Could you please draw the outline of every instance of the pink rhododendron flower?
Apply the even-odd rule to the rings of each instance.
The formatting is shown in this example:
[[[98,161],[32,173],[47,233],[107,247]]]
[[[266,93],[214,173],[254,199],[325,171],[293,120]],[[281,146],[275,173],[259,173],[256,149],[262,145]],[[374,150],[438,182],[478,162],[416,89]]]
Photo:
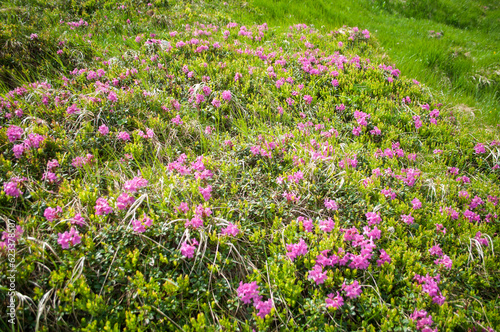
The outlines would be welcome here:
[[[422,204],[418,198],[414,198],[412,201],[412,206],[413,204],[412,208],[416,210],[416,209],[420,209],[422,206]]]
[[[327,210],[331,210],[335,211],[338,210],[338,204],[333,200],[326,198],[324,202],[324,205]]]
[[[122,132],[124,131],[117,133],[117,138],[124,141],[129,141],[130,139],[130,135],[126,132]]]
[[[141,177],[135,177],[131,180],[126,181],[123,188],[131,193],[135,193],[140,189],[145,187],[148,185],[148,181]]]
[[[123,210],[129,207],[135,202],[135,198],[129,195],[129,194],[125,192],[121,194],[120,194],[116,202],[116,208],[119,210]]]
[[[196,216],[190,220],[188,219],[185,224],[185,226],[186,228],[191,227],[195,229],[196,229],[203,226],[203,220],[198,216]]]
[[[182,243],[181,248],[181,253],[184,257],[188,258],[192,258],[194,256],[194,252],[196,247],[198,244],[198,242],[194,239],[192,240],[191,241],[192,245],[188,243],[189,240],[186,241]]]
[[[221,104],[221,102],[217,99],[213,99],[211,103],[214,107],[219,108]]]
[[[336,296],[332,293],[328,294],[328,298],[326,300],[326,305],[327,309],[329,307],[337,308],[337,309],[343,306],[344,304],[344,299],[339,294],[337,291]]]
[[[179,212],[186,213],[189,211],[189,207],[187,203],[185,202],[181,202],[178,208],[177,206],[176,208]]]
[[[305,218],[301,216],[302,217],[298,217],[297,220],[299,222],[301,222],[303,227],[306,232],[312,232],[313,228],[313,224],[312,219],[305,219]]]
[[[327,271],[324,271],[323,273],[323,269],[321,265],[316,264],[312,270],[308,272],[308,279],[312,279],[317,285],[321,284],[325,283],[324,282],[327,278]]]
[[[6,134],[10,142],[13,142],[17,140],[21,139],[22,135],[23,135],[24,131],[23,129],[17,126],[13,125],[11,125],[7,130]]]
[[[73,246],[80,243],[81,241],[81,237],[76,229],[72,227],[69,232],[59,233],[58,234],[58,244],[60,244],[63,249],[68,249],[70,244]]]
[[[434,261],[434,263],[438,265],[442,265],[446,267],[447,269],[451,269],[452,267],[453,262],[452,261],[447,255],[443,255],[443,257]]]
[[[62,213],[62,208],[58,206],[56,208],[52,208],[50,207],[46,208],[44,212],[44,216],[48,221],[52,221],[60,217],[59,215]]]
[[[258,301],[254,302],[254,306],[259,312],[256,314],[263,319],[264,319],[266,315],[270,314],[273,304],[272,299],[268,299],[267,301]]]
[[[199,187],[199,191],[200,193],[203,197],[205,201],[208,201],[211,197],[212,185],[211,187],[210,185],[205,188]]]
[[[257,282],[246,283],[244,284],[241,280],[238,288],[237,291],[238,296],[242,302],[246,304],[250,304],[252,301],[256,302],[260,301],[259,291],[258,288]]]
[[[370,134],[376,136],[381,135],[381,130],[377,127],[375,126],[373,130],[370,131]]]
[[[486,152],[485,147],[485,145],[481,143],[478,143],[474,148],[476,154],[482,154]]]
[[[478,231],[475,236],[474,239],[476,239],[481,245],[488,246],[489,244],[487,237],[481,237],[482,235],[483,234],[479,231]]]
[[[379,214],[380,213],[371,212],[369,212],[365,214],[366,218],[367,218],[368,224],[369,225],[371,226],[375,224],[379,224],[382,220]]]
[[[82,217],[80,213],[77,213],[71,220],[71,224],[73,224],[79,226],[83,226],[85,225],[85,221],[83,217]]]
[[[431,255],[436,255],[440,257],[443,256],[443,252],[439,245],[435,245],[428,250]]]
[[[229,223],[227,227],[221,230],[221,235],[226,235],[237,236],[239,232],[239,230],[237,226],[235,224]]]
[[[228,102],[230,101],[232,96],[230,91],[226,90],[224,91],[223,91],[222,95],[222,99],[223,99]]]
[[[330,232],[334,229],[335,225],[334,221],[330,218],[327,219],[319,221],[319,227],[322,231],[326,232]]]
[[[23,193],[18,187],[18,181],[14,181],[12,180],[9,182],[4,182],[3,189],[4,187],[4,191],[7,196],[16,197],[16,198],[23,194]]]
[[[353,299],[353,298],[357,298],[362,292],[361,287],[358,282],[357,280],[354,280],[352,284],[348,285],[344,284],[346,283],[344,282],[341,288],[345,293],[345,297],[346,296]]]
[[[112,212],[112,208],[109,205],[108,201],[104,198],[101,197],[97,199],[95,207],[95,214],[98,215],[106,215]]]
[[[386,262],[391,263],[391,259],[389,255],[387,254],[385,250],[381,249],[380,252],[380,258],[381,259],[377,260],[377,265],[380,266],[384,264]]]
[[[299,243],[295,244],[287,244],[286,247],[287,252],[287,256],[293,261],[300,255],[306,255],[308,251],[308,247],[304,240],[300,238]]]

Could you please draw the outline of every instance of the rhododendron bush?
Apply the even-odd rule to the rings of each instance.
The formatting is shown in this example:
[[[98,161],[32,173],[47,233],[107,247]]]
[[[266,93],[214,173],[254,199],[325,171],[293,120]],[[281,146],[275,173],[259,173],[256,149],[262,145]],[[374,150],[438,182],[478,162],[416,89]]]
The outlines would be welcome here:
[[[21,330],[198,330],[435,331],[493,331],[500,328],[498,305],[500,260],[496,251],[499,246],[500,144],[498,132],[474,128],[433,97],[425,87],[382,59],[374,33],[353,26],[327,32],[301,23],[285,29],[265,25],[244,26],[230,20],[228,11],[211,5],[179,3],[170,8],[141,2],[135,5],[109,4],[101,12],[114,18],[99,25],[95,16],[60,19],[61,51],[68,39],[87,38],[113,27],[124,33],[125,45],[117,54],[104,53],[87,64],[72,67],[57,80],[37,81],[20,86],[0,96],[0,204],[3,232],[0,253],[2,283],[7,283],[7,243],[15,241],[16,259],[17,322]],[[157,23],[164,11],[176,13],[166,25]],[[15,236],[10,241],[6,226],[8,219],[16,224]],[[9,297],[0,295],[6,307]]]

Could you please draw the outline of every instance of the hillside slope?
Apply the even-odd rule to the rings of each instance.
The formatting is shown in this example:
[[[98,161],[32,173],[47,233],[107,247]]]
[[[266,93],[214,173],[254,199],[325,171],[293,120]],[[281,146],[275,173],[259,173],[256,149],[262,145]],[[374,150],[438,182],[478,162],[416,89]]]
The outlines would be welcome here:
[[[263,24],[247,27],[229,19],[239,7],[237,2],[222,6],[204,2],[146,3],[87,2],[68,9],[62,1],[31,3],[30,14],[39,7],[40,15],[54,24],[29,39],[34,44],[43,42],[56,47],[54,58],[68,69],[68,74],[53,73],[50,80],[17,86],[0,98],[0,210],[5,228],[1,257],[2,303],[17,302],[15,329],[55,331],[156,331],[173,330],[196,331],[306,330],[327,331],[493,331],[499,329],[500,260],[495,250],[499,247],[500,139],[497,133],[464,125],[464,120],[435,100],[427,88],[385,61],[372,33],[362,27],[342,27],[328,32],[298,23],[284,30]],[[9,288],[9,235],[15,245],[15,291]],[[2,329],[10,329],[9,316],[2,311]]]

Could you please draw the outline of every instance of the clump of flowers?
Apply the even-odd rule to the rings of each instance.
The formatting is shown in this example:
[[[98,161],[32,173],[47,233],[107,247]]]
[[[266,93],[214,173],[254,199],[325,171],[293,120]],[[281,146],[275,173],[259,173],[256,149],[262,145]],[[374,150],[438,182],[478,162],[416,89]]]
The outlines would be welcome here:
[[[438,332],[437,328],[432,330],[430,326],[433,324],[432,316],[428,315],[427,311],[423,310],[419,310],[415,309],[415,311],[410,315],[410,319],[416,322],[416,325],[417,329],[423,332]]]
[[[234,223],[229,223],[226,227],[221,230],[221,235],[230,235],[234,237],[238,235],[240,230],[238,229],[237,225],[233,224]]]
[[[293,261],[299,256],[302,255],[302,256],[307,254],[308,250],[308,246],[307,245],[303,239],[300,239],[298,244],[288,244],[286,247],[287,252],[287,256]]]
[[[428,274],[425,276],[421,276],[417,274],[414,277],[418,284],[422,286],[422,290],[426,293],[432,298],[433,302],[439,305],[443,305],[446,298],[442,295],[438,285],[440,281],[440,276],[439,274],[433,277]]]
[[[361,287],[356,279],[350,284],[348,285],[344,282],[341,288],[345,293],[345,296],[350,298],[353,299],[359,297],[359,294],[360,296],[362,292]]]
[[[248,304],[253,303],[254,307],[258,310],[257,316],[264,319],[266,315],[270,314],[273,306],[273,303],[271,299],[266,301],[262,301],[262,297],[259,293],[259,287],[255,281],[250,283],[246,283],[240,282],[237,292],[238,296],[243,303]]]
[[[108,201],[104,198],[101,197],[97,199],[95,207],[95,214],[98,215],[106,215],[111,213],[112,212],[112,208],[109,205]]]
[[[132,223],[133,231],[134,231],[138,233],[142,233],[145,232],[146,228],[151,226],[152,224],[152,219],[144,215],[142,219],[140,220],[132,220],[131,225]]]
[[[72,227],[69,232],[67,231],[63,233],[58,233],[58,241],[57,239],[58,244],[60,244],[63,249],[68,249],[71,243],[72,247],[73,246],[80,243],[81,241],[81,237],[76,229]]]
[[[181,248],[180,250],[182,255],[187,258],[192,258],[194,255],[195,250],[197,245],[199,244],[197,240],[195,239],[188,239],[182,243]]]
[[[44,216],[48,221],[52,221],[60,217],[60,215],[62,212],[62,208],[58,206],[54,208],[50,207],[46,208],[44,212]]]

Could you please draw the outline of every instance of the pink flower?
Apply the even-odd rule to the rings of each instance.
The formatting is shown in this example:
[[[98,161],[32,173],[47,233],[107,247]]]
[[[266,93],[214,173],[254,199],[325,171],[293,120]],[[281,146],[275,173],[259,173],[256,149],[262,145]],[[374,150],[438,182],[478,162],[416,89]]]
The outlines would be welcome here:
[[[239,288],[238,286],[237,292],[238,296],[242,302],[246,304],[250,304],[252,301],[256,302],[260,301],[260,299],[258,287],[257,282],[246,283],[244,284],[240,280]]]
[[[54,183],[58,181],[58,178],[56,174],[52,172],[45,172],[42,176],[42,180],[48,181],[50,183]]]
[[[335,224],[333,220],[331,218],[327,218],[329,219],[319,221],[319,227],[322,231],[327,232],[331,232],[334,228]]]
[[[325,283],[324,282],[327,278],[327,271],[323,272],[323,269],[321,265],[316,264],[312,270],[308,272],[308,279],[312,279],[317,285],[321,284]]]
[[[80,109],[75,105],[77,104],[73,104],[73,105],[67,107],[69,108],[66,108],[66,114],[70,115],[73,114],[78,113],[82,110]]]
[[[482,154],[486,152],[485,147],[485,145],[481,143],[478,143],[474,148],[476,154]]]
[[[431,255],[436,255],[440,257],[443,256],[443,252],[439,245],[435,245],[428,250]]]
[[[4,182],[4,190],[5,194],[12,197],[16,197],[16,198],[23,194],[23,193],[18,187],[18,182],[13,180],[9,182]]]
[[[488,246],[489,244],[487,237],[482,237],[481,238],[482,234],[479,230],[474,237],[481,245]]]
[[[205,188],[199,187],[199,191],[201,195],[202,195],[206,202],[207,201],[211,198],[212,185],[211,187],[210,185]]]
[[[301,222],[303,227],[306,232],[312,232],[313,228],[313,223],[311,219],[307,219],[307,220],[303,217],[299,217],[298,216],[297,221]]]
[[[60,166],[57,160],[56,159],[52,159],[54,160],[48,161],[47,166],[48,169],[51,170],[51,171]]]
[[[88,154],[84,157],[78,156],[73,159],[71,165],[77,168],[83,167],[83,166],[91,163],[94,156],[92,154]]]
[[[226,90],[224,92],[223,90],[222,97],[223,99],[228,102],[230,101],[232,96],[230,91]]]
[[[176,116],[176,117],[171,120],[171,122],[177,125],[182,125],[183,123],[183,122],[179,115]]]
[[[95,207],[95,214],[98,215],[106,215],[112,212],[112,208],[109,205],[108,201],[105,199],[101,197],[97,199]]]
[[[142,233],[146,231],[145,226],[140,222],[142,221],[136,220],[132,220],[133,231],[137,232],[138,233]]]
[[[353,135],[358,136],[360,135],[362,131],[361,127],[354,127],[352,131]]]
[[[239,230],[237,226],[235,224],[229,223],[227,227],[221,230],[221,235],[226,235],[237,236],[239,232]]]
[[[420,209],[422,206],[422,204],[418,198],[414,198],[412,201],[412,206],[413,204],[412,208],[416,210],[416,209]]]
[[[148,181],[141,177],[135,177],[131,180],[126,181],[124,185],[124,189],[130,192],[130,193],[134,193],[138,191],[138,190],[147,186],[148,185]]]
[[[381,259],[377,260],[377,265],[379,266],[383,265],[386,262],[391,263],[391,259],[389,255],[387,254],[385,250],[381,249],[383,250],[380,250],[380,258]]]
[[[337,292],[336,296],[332,293],[328,294],[328,298],[326,300],[326,305],[327,309],[329,307],[337,308],[337,309],[343,306],[344,304],[344,300],[339,294],[339,292]]]
[[[129,141],[130,139],[130,135],[126,132],[122,132],[124,131],[117,133],[117,138],[122,140],[125,141]]]
[[[98,128],[98,132],[102,135],[104,136],[108,134],[109,132],[109,128],[105,125],[104,124],[102,125]]]
[[[443,257],[434,261],[434,263],[438,265],[442,265],[446,267],[446,268],[450,270],[452,267],[453,262],[452,261],[447,255],[443,255]]]
[[[310,105],[313,99],[313,97],[309,95],[306,95],[303,97],[306,103],[306,104]]]
[[[71,221],[71,224],[74,224],[78,226],[83,226],[85,225],[85,221],[83,217],[82,217],[80,213],[79,213],[75,215]]]
[[[295,260],[294,259],[300,255],[306,255],[308,251],[308,249],[307,245],[303,239],[300,239],[299,243],[295,244],[288,244],[286,245],[287,255],[293,262]]]
[[[211,88],[208,86],[204,86],[202,89],[203,92],[205,96],[209,96],[211,92]]]
[[[112,92],[109,92],[108,96],[108,100],[112,102],[114,102],[118,101],[118,99],[116,93],[111,91]]]
[[[132,205],[135,201],[135,198],[131,196],[128,195],[128,193],[124,192],[117,198],[116,207],[119,210],[123,210],[127,208]]]
[[[25,145],[21,144],[17,144],[13,146],[12,150],[16,159],[19,159],[22,155],[25,149]]]
[[[194,255],[194,253],[196,246],[198,243],[194,238],[192,241],[193,245],[191,245],[187,242],[190,240],[183,242],[180,250],[182,255],[187,258],[192,258]]]
[[[411,213],[407,215],[401,215],[401,217],[402,221],[409,225],[414,223],[414,219],[411,215]]]
[[[326,198],[324,202],[324,205],[327,210],[331,210],[335,211],[338,210],[338,204],[333,200],[329,200],[331,199]]]
[[[413,115],[414,124],[416,129],[420,128],[422,126],[422,122],[420,118],[420,116],[416,115],[414,117]]]
[[[365,214],[366,218],[367,218],[368,224],[369,225],[371,226],[375,224],[379,224],[382,220],[379,214],[380,213],[371,212],[369,212]]]
[[[8,138],[10,142],[13,142],[21,138],[24,132],[25,131],[21,128],[17,126],[13,125],[10,125],[6,132]]]
[[[176,209],[180,212],[187,213],[189,211],[189,207],[187,203],[185,202],[181,202],[178,208],[177,206]]]
[[[196,216],[190,220],[188,219],[185,224],[185,228],[191,227],[195,229],[200,228],[198,227],[203,227],[203,220],[198,216]]]
[[[58,206],[56,208],[52,208],[50,207],[45,209],[44,213],[44,217],[49,221],[52,221],[58,218],[60,213],[62,213],[62,208]]]
[[[81,241],[81,237],[76,229],[72,227],[69,232],[59,233],[58,234],[58,244],[60,244],[63,249],[68,249],[70,244],[74,246],[75,245],[80,243]]]
[[[221,102],[217,99],[213,99],[212,101],[212,105],[217,108],[219,108],[221,104]]]
[[[370,131],[370,134],[376,136],[381,135],[381,130],[377,127],[375,126],[373,130]]]
[[[352,284],[348,285],[345,284],[345,281],[343,284],[341,288],[341,289],[345,291],[345,296],[349,297],[350,298],[357,298],[362,292],[361,288],[357,280],[354,280]]]
[[[272,299],[268,299],[267,301],[258,301],[254,302],[254,307],[260,311],[256,314],[263,319],[264,319],[266,315],[270,314],[271,310],[272,310],[273,304]]]

